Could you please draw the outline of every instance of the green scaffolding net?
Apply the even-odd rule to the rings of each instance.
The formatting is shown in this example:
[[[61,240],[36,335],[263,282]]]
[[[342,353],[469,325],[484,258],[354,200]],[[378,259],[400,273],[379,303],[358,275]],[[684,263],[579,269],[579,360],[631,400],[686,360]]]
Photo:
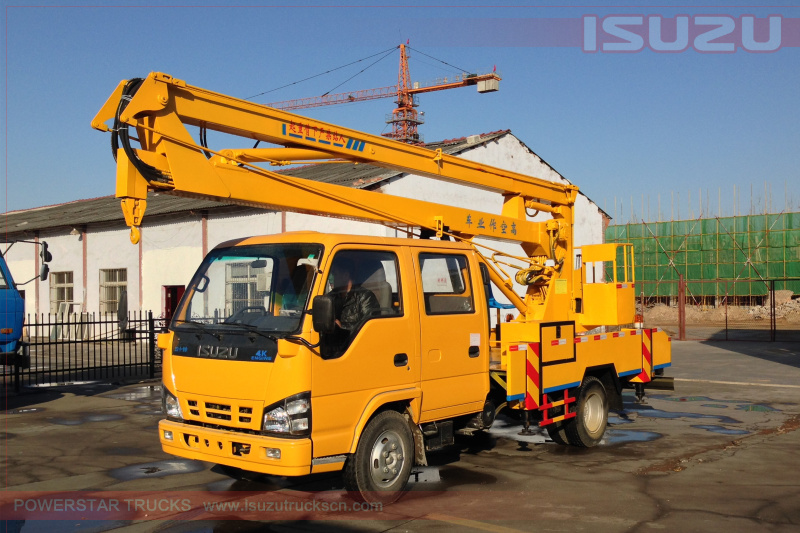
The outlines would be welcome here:
[[[634,247],[636,281],[640,281],[644,296],[676,296],[678,292],[678,279],[681,274],[687,281],[687,291],[696,296],[763,296],[768,294],[770,280],[775,280],[775,290],[791,290],[796,294],[800,293],[800,213],[770,214],[608,226],[605,233],[606,243],[631,243]]]

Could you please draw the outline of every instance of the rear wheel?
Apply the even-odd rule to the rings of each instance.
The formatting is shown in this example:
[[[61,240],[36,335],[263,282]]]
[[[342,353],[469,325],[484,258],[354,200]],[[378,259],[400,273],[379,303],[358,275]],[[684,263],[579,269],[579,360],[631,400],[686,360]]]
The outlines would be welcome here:
[[[408,481],[414,460],[413,437],[405,417],[396,411],[384,411],[371,420],[363,431],[355,453],[348,458],[344,468],[345,487],[356,498],[369,502],[391,503],[399,498]]]
[[[564,445],[569,444],[567,439],[566,430],[563,422],[557,422],[546,426],[547,433],[551,440],[557,444]]]
[[[605,389],[601,381],[593,376],[587,376],[578,391],[577,396],[576,416],[568,420],[564,425],[567,440],[571,445],[583,447],[592,447],[598,444],[604,435],[608,419],[608,401]]]
[[[564,445],[569,444],[566,434],[565,424],[564,421],[559,421],[545,426],[550,439],[557,444]],[[550,410],[550,417],[553,418],[563,415],[564,411],[564,406],[558,406],[560,407],[555,407]]]

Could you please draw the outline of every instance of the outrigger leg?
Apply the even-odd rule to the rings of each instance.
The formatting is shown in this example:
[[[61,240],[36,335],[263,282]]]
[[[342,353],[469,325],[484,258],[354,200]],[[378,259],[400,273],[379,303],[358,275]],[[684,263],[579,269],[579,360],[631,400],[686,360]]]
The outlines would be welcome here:
[[[535,433],[530,429],[529,410],[525,409],[523,412],[523,430],[519,432],[519,435],[531,435]]]
[[[646,403],[646,399],[644,385],[643,383],[635,383],[635,387],[636,401],[638,403],[642,403],[642,404]]]

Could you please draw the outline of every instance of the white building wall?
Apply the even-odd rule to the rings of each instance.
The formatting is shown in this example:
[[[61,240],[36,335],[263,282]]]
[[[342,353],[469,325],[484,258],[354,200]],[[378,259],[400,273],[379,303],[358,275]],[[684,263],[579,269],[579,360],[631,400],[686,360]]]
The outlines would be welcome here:
[[[378,236],[387,236],[386,229],[383,225],[372,223],[328,217],[303,214],[299,213],[286,213],[286,231],[316,231],[328,233],[335,233],[353,235]]]
[[[98,312],[100,308],[100,269],[127,269],[127,292],[130,311],[138,308],[139,280],[139,246],[130,244],[130,228],[124,227],[105,229],[94,229],[90,227],[87,231],[87,276],[86,299],[88,312]]]
[[[48,280],[40,282],[40,293],[39,308],[41,313],[51,313],[50,284],[53,279],[53,273],[60,272],[72,272],[73,278],[73,312],[82,312],[82,306],[84,290],[83,279],[83,264],[82,243],[80,235],[70,235],[66,233],[59,234],[43,235],[39,239],[46,241],[53,260],[49,263],[50,273]],[[29,305],[26,297],[26,308]],[[33,282],[29,285],[33,287]]]
[[[190,215],[181,220],[170,219],[148,224],[146,220],[142,229],[142,310],[152,310],[155,316],[159,316],[163,309],[162,285],[187,285],[202,259],[202,224],[199,215]],[[139,308],[139,293],[129,290],[128,295],[129,308],[134,309]],[[127,247],[139,249],[128,242]]]
[[[210,213],[208,217],[207,228],[208,249],[209,251],[222,242],[235,239],[255,236],[276,234],[281,232],[281,213],[269,211],[259,213],[238,214],[232,213],[218,215]]]

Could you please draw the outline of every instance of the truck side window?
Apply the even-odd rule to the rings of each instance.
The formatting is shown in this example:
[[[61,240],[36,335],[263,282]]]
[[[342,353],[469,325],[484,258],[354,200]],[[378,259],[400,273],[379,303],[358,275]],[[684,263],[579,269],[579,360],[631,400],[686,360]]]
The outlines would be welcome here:
[[[466,314],[474,312],[474,302],[471,290],[470,273],[466,257],[462,255],[439,254],[433,253],[420,253],[419,258],[426,313],[430,315],[445,314]]]
[[[366,322],[375,319],[402,316],[403,312],[396,254],[391,252],[352,250],[338,252],[334,257],[326,284],[326,293],[334,296],[336,321],[336,331],[322,338],[322,356],[327,359],[339,357],[345,352]]]

